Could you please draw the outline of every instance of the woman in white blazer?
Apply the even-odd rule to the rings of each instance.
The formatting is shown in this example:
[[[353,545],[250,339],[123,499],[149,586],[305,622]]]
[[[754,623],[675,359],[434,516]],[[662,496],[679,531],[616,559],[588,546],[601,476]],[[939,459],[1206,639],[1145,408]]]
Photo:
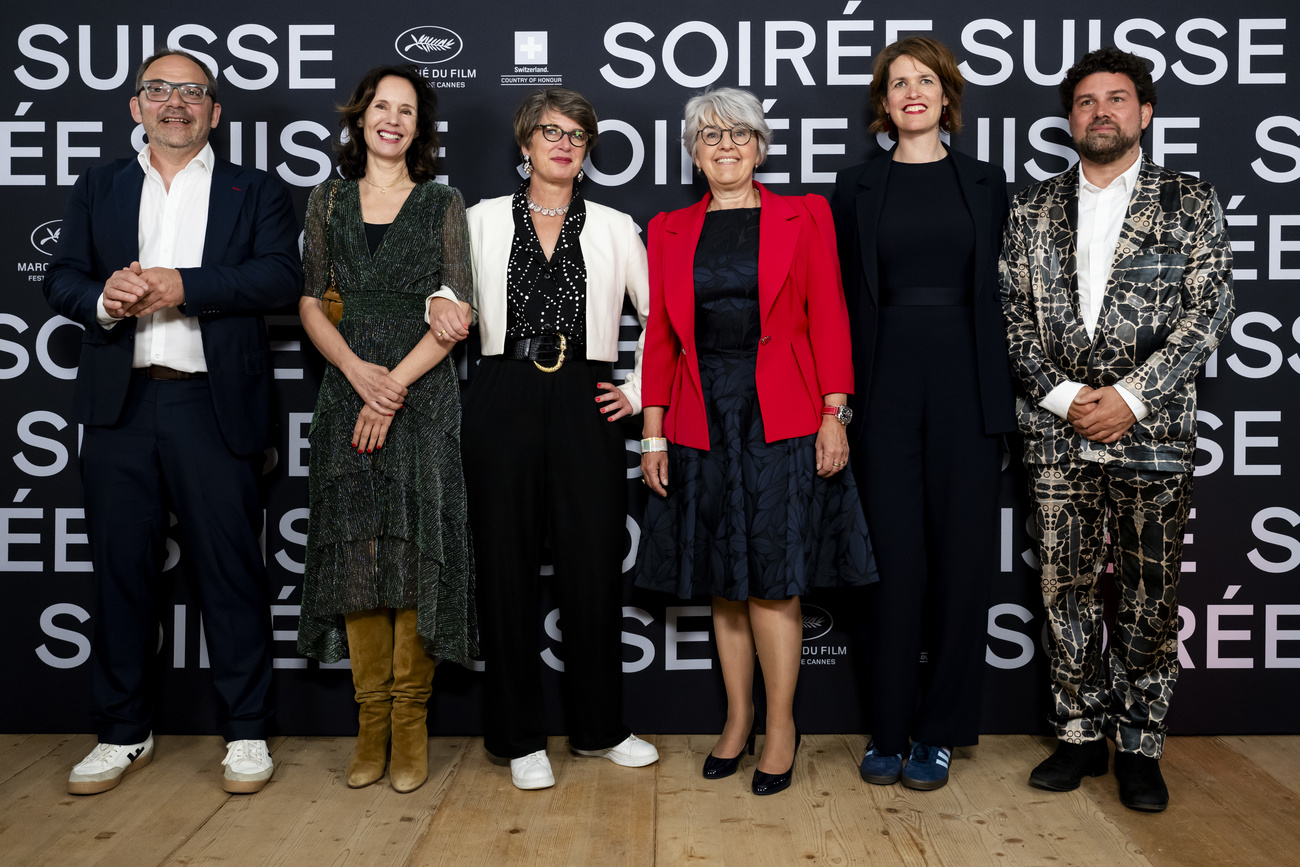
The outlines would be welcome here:
[[[590,103],[573,91],[554,87],[530,95],[515,114],[514,129],[528,179],[514,194],[482,202],[467,210],[475,284],[473,311],[479,327],[482,356],[465,397],[462,433],[463,456],[476,561],[482,651],[485,664],[484,736],[488,752],[510,760],[513,784],[522,789],[543,789],[555,783],[545,750],[547,732],[539,654],[539,572],[543,539],[549,540],[563,621],[563,694],[571,748],[581,755],[605,757],[622,766],[640,767],[658,760],[656,748],[632,735],[621,716],[621,564],[624,556],[626,459],[623,433],[611,422],[641,411],[640,378],[644,333],[638,341],[634,371],[619,385],[612,380],[624,296],[630,298],[644,327],[648,306],[647,255],[630,216],[586,200],[579,190],[582,163],[595,142],[598,121]],[[447,298],[431,301],[430,326],[440,336],[468,337],[466,313]]]

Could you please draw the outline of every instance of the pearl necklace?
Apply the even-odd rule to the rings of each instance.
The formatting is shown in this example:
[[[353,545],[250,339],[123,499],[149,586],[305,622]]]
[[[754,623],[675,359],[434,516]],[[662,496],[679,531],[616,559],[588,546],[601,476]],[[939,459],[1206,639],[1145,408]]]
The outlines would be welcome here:
[[[538,205],[531,197],[531,195],[527,195],[527,204],[529,209],[534,212],[546,216],[562,216],[566,214],[573,200],[558,208],[549,208]]]

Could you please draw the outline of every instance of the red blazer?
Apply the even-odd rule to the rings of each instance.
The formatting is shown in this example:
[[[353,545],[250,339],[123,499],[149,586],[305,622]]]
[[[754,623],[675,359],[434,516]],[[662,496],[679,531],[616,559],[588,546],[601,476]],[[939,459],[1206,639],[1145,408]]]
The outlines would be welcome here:
[[[783,197],[757,184],[761,192],[759,272],[759,299],[761,328],[756,373],[760,409],[768,442],[816,433],[820,426],[824,394],[853,391],[849,322],[840,277],[834,229],[828,204],[821,195]],[[693,206],[656,216],[649,226],[650,311],[646,329],[642,391],[643,405],[667,407],[664,435],[674,443],[707,450],[709,439],[695,340],[695,305],[693,272],[695,255],[711,194]]]

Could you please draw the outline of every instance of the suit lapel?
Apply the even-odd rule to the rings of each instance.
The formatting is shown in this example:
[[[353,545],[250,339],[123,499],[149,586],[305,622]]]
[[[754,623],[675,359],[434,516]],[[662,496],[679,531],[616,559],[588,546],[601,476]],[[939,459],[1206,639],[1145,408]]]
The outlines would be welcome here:
[[[756,182],[761,193],[760,236],[758,271],[760,313],[760,322],[766,323],[770,312],[791,268],[800,231],[799,214],[785,202],[783,198],[772,193]]]
[[[208,213],[202,260],[204,266],[210,267],[220,264],[228,246],[245,193],[245,184],[238,181],[243,170],[221,159],[217,159],[213,168],[209,197]]]
[[[139,260],[139,216],[143,185],[146,179],[137,159],[131,159],[123,166],[116,179],[115,199],[117,207],[117,229],[122,252],[122,262],[113,267],[124,267],[131,262]]]
[[[1093,337],[1099,339],[1112,305],[1116,274],[1125,272],[1129,260],[1136,251],[1150,245],[1151,227],[1159,225],[1157,214],[1160,209],[1160,188],[1157,182],[1158,175],[1151,163],[1143,160],[1116,244],[1097,321],[1098,325]]]
[[[675,332],[684,345],[694,343],[694,320],[695,308],[694,285],[694,259],[711,195],[707,193],[701,201],[687,208],[671,212],[664,222],[664,237],[665,249],[662,259],[664,266],[665,304]]]
[[[966,166],[951,152],[949,156],[958,178],[960,189],[974,226],[975,237],[974,280],[974,297],[978,297],[989,288],[984,286],[984,277],[990,270],[989,250],[994,247],[989,242],[989,216],[991,212],[991,192],[988,185],[988,176],[976,167]]]
[[[859,179],[859,192],[856,202],[863,276],[874,305],[879,303],[879,271],[876,235],[884,203],[885,191],[892,162],[890,155],[886,153],[870,161]]]

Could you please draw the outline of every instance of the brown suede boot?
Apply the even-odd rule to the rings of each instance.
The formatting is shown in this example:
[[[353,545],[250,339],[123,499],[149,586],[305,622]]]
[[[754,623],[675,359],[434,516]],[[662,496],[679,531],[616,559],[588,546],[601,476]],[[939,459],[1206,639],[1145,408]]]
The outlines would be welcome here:
[[[427,744],[427,702],[430,698],[435,662],[425,651],[423,640],[416,630],[417,612],[413,609],[398,609],[394,618],[392,734],[392,753],[390,769],[390,782],[394,790],[404,793],[416,790],[428,779]]]
[[[392,707],[394,626],[391,609],[375,609],[345,614],[345,620],[356,700],[359,706],[359,730],[355,749],[348,766],[346,780],[348,787],[359,788],[373,784],[383,777],[387,758],[390,735],[390,716]]]

